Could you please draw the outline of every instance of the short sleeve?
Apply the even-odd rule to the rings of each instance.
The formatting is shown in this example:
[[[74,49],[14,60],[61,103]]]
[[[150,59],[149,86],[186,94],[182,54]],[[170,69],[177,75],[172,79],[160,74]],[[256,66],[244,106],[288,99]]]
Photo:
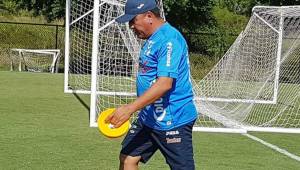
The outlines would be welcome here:
[[[178,77],[179,69],[180,62],[183,55],[183,47],[179,44],[178,40],[172,40],[174,39],[167,41],[163,42],[163,43],[160,50],[158,55],[158,59],[157,76],[160,77],[169,77],[174,78],[176,79]]]

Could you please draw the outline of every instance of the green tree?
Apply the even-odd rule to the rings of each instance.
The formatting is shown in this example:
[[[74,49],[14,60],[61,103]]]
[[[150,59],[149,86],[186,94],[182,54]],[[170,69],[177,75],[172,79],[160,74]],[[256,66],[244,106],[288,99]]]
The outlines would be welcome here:
[[[61,18],[64,16],[65,6],[65,0],[3,0],[6,1],[12,1],[16,3],[18,5],[19,9],[24,9],[29,11],[33,11],[34,15],[36,16],[40,15],[44,15],[49,21],[59,18]]]
[[[251,15],[251,11],[254,6],[258,4],[260,4],[261,3],[257,1],[259,0],[221,0],[223,1],[219,1],[219,7],[224,8],[226,8],[230,11],[236,13],[234,14],[245,15],[250,16]]]
[[[59,18],[63,18],[65,15],[65,0],[53,0],[53,3],[49,4],[49,6],[44,12],[45,15],[46,13],[47,19],[51,21],[51,20]]]
[[[218,3],[219,7],[225,7],[232,12],[236,13],[237,14],[250,16],[251,14],[252,8],[256,5],[278,6],[285,5],[300,5],[300,0],[217,0],[216,2]]]
[[[266,5],[277,5],[275,6],[282,5],[300,5],[300,0],[258,0],[259,3]]]
[[[164,0],[163,3],[164,3],[164,7],[167,20],[173,25],[182,31],[193,31],[204,25],[212,25],[214,24],[214,20],[212,15],[212,11],[214,3],[214,0]]]

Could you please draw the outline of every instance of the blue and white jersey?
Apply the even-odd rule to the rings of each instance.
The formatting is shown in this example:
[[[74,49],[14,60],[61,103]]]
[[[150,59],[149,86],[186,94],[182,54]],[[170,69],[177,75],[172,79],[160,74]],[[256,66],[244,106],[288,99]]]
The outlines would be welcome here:
[[[192,84],[190,78],[190,72],[188,54],[188,48],[185,40],[181,34],[173,27],[169,24],[165,23],[153,33],[149,39],[144,44],[140,52],[139,65],[139,69],[137,77],[137,95],[140,96],[148,90],[158,77],[168,77],[173,78],[173,87],[161,98],[141,110],[139,114],[139,119],[148,127],[159,130],[168,130],[189,123],[197,118],[197,112],[193,100]]]

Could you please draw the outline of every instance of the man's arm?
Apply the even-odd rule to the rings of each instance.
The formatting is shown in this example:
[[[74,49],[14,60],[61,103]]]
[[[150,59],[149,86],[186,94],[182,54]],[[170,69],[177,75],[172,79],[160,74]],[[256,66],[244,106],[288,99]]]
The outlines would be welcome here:
[[[121,126],[125,121],[129,120],[129,119],[133,113],[156,101],[156,100],[160,98],[168,91],[172,88],[173,79],[168,77],[159,77],[155,83],[141,96],[137,98],[134,102],[126,105],[124,105],[116,109],[114,113],[106,119],[106,122],[109,122],[117,128]]]

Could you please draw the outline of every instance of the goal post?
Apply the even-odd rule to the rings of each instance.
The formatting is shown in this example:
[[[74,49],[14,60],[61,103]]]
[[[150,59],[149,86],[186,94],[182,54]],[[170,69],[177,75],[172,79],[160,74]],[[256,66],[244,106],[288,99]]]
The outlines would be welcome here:
[[[253,8],[252,15],[245,29],[239,36],[227,52],[209,73],[201,80],[195,80],[194,86],[197,99],[197,107],[200,114],[197,126],[230,128],[232,127],[249,131],[281,132],[292,133],[300,133],[300,57],[300,32],[299,28],[300,14],[300,6],[271,7],[269,6],[258,6]]]
[[[253,9],[252,15],[246,27],[226,53],[214,67],[202,80],[198,80],[192,78],[195,96],[195,102],[199,115],[198,119],[194,127],[195,131],[243,133],[250,131],[284,132],[289,133],[300,133],[300,25],[300,6],[278,7],[258,6]],[[82,1],[72,4],[72,0],[68,0],[66,11],[66,28],[65,75],[65,92],[87,94],[91,95],[90,106],[90,127],[97,127],[97,118],[99,113],[107,108],[116,107],[132,102],[135,98],[135,76],[138,69],[138,63],[139,51],[143,41],[137,39],[129,28],[127,24],[117,24],[113,20],[123,14],[126,0],[108,0]]]
[[[12,55],[11,64],[11,71],[12,69],[13,71],[16,66],[17,63],[18,65],[18,71],[40,72],[44,72],[57,73],[58,71],[59,64],[60,58],[60,50],[58,49],[16,49],[14,48],[10,50]]]
[[[91,3],[87,1],[82,1],[78,3],[67,2],[66,44],[65,75],[65,92],[70,93],[91,94],[90,115],[90,126],[97,126],[96,122],[99,112],[107,108],[119,106],[133,100],[136,96],[135,87],[135,74],[137,70],[139,51],[143,41],[139,40],[130,29],[128,25],[124,24],[120,25],[115,23],[115,19],[124,13],[124,9],[126,0],[113,0],[101,1],[96,0]],[[159,1],[160,8],[162,8],[162,2]],[[162,16],[164,16],[162,11]]]

